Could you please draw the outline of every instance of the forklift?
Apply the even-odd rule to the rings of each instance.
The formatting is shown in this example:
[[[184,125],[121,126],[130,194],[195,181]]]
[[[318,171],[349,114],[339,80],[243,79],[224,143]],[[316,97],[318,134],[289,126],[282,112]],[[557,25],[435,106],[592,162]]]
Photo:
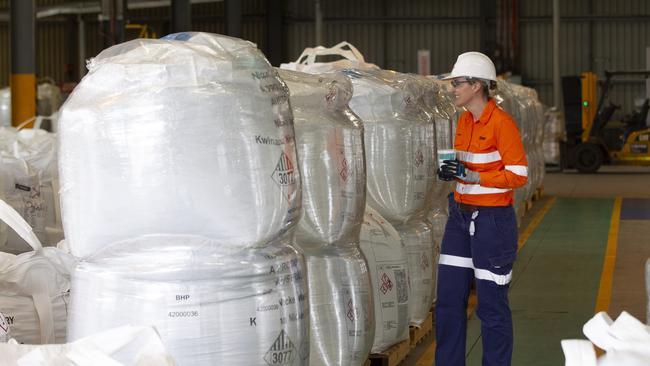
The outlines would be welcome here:
[[[581,173],[596,173],[602,164],[650,165],[650,127],[645,124],[649,108],[648,98],[631,114],[618,121],[611,120],[616,110],[621,109],[620,105],[615,104],[609,100],[610,91],[614,85],[613,81],[620,78],[641,77],[645,79],[650,76],[650,70],[639,71],[604,71],[605,79],[601,84],[601,94],[596,108],[594,108],[595,102],[597,78],[595,74],[591,72],[582,73],[580,77],[574,76],[563,77],[562,84],[564,95],[566,141],[561,144],[561,168],[575,168]]]

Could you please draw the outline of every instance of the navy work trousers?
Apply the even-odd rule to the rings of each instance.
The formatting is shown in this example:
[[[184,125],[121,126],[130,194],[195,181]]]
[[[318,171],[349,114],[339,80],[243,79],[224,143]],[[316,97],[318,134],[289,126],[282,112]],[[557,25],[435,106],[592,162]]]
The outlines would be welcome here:
[[[481,322],[481,330],[483,346],[482,366],[510,366],[513,346],[513,330],[511,313],[508,300],[509,283],[512,277],[512,266],[516,257],[518,237],[515,213],[512,206],[480,208],[475,211],[461,211],[451,195],[449,202],[449,217],[442,242],[439,266],[436,310],[436,366],[465,366],[467,312],[468,299],[472,280],[476,280],[477,300],[477,315]]]

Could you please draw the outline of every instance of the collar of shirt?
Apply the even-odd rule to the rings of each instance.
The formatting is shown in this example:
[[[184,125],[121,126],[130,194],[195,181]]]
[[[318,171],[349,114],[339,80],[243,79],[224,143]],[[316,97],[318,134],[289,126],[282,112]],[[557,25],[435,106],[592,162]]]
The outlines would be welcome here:
[[[483,111],[479,119],[479,120],[473,122],[478,122],[484,124],[486,124],[489,120],[493,111],[494,111],[497,106],[495,100],[492,98],[490,98]]]

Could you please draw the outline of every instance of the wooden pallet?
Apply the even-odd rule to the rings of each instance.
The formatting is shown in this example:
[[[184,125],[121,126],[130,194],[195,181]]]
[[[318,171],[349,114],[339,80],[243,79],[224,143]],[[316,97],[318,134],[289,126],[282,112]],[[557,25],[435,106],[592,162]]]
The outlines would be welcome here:
[[[364,366],[371,366],[371,362],[369,358],[364,364]]]
[[[525,203],[525,211],[527,212],[531,210],[533,206],[533,200],[531,199],[527,199]]]
[[[433,324],[433,316],[431,311],[428,315],[424,321],[419,327],[411,326],[409,330],[410,336],[410,344],[411,348],[414,348],[420,343],[431,333]]]
[[[377,354],[371,354],[369,358],[371,366],[396,366],[400,364],[408,355],[411,349],[409,340],[405,340],[401,342],[394,345],[387,350],[381,353]]]

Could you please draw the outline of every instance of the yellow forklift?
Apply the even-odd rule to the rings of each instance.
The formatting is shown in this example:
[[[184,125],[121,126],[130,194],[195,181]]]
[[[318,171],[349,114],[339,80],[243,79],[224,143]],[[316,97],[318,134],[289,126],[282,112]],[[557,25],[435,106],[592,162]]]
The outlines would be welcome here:
[[[596,108],[595,103],[597,76],[591,72],[582,73],[580,77],[564,77],[562,81],[563,85],[565,110],[566,141],[562,145],[561,152],[562,168],[575,168],[581,173],[594,173],[604,164],[650,165],[650,128],[646,124],[649,107],[649,102],[647,98],[633,113],[626,116],[619,121],[611,121],[614,111],[622,107],[609,100],[609,95],[616,79],[635,77],[642,77],[646,80],[650,75],[650,70],[638,71],[604,71],[605,79],[601,84],[601,94]]]

